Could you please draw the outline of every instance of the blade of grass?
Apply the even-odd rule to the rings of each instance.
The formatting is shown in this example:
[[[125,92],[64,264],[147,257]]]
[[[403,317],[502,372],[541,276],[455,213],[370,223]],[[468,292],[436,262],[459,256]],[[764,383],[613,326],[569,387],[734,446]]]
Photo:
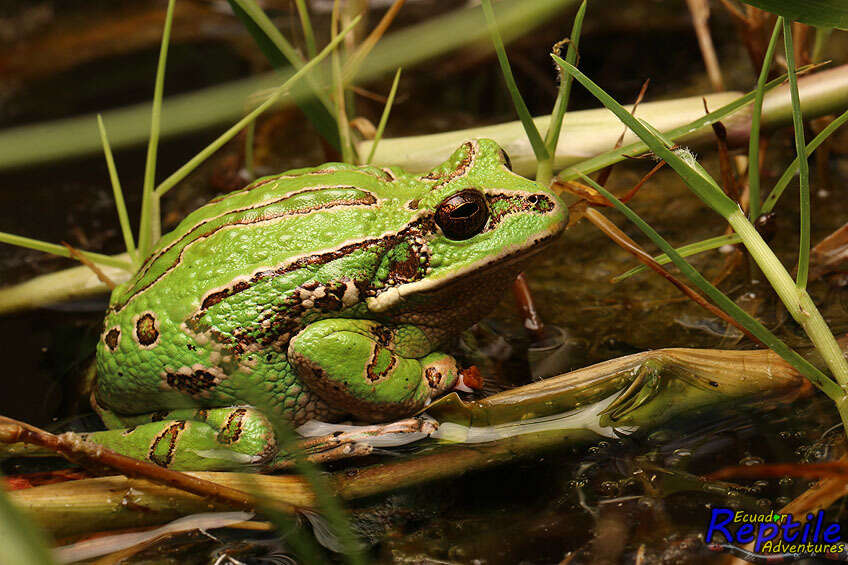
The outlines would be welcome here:
[[[491,0],[482,0],[482,5],[491,36],[506,85],[512,99],[514,106],[535,154],[537,161],[550,159],[550,154],[517,87],[497,24],[492,6]]]
[[[48,539],[41,529],[31,522],[11,501],[3,488],[0,488],[0,562],[8,564],[23,565],[51,565],[55,562],[49,548]],[[1,475],[0,480],[4,480]]]
[[[98,113],[98,125],[102,142],[104,154],[109,174],[122,233],[125,244],[126,250],[134,265],[138,265],[138,257],[136,250],[132,231],[120,183],[113,156],[103,121],[102,116]]]
[[[399,68],[396,73],[382,114],[378,125],[374,139],[374,142],[365,163],[370,164],[375,152],[384,132],[385,127],[388,121],[397,91],[402,70]]]
[[[734,244],[742,242],[738,235],[733,234],[715,237],[683,246],[676,249],[683,257],[717,248],[727,244]],[[794,177],[798,167],[798,158],[796,157],[783,173],[764,202],[761,214],[767,214],[773,210],[783,192]],[[808,158],[827,138],[848,121],[848,109],[826,126],[806,147],[806,154]],[[644,270],[644,266],[638,266],[614,278],[612,282],[619,282]],[[665,264],[670,261],[665,254],[653,258],[661,264]]]
[[[762,110],[765,84],[772,62],[775,49],[782,25],[782,17],[778,17],[775,23],[769,43],[764,57],[755,92],[755,99],[752,107],[751,130],[748,155],[749,215],[752,221],[759,217],[761,210],[760,181],[760,158],[759,154],[760,134],[760,121]]]
[[[345,163],[354,164],[354,153],[351,141],[350,125],[347,114],[345,91],[341,61],[340,50],[334,50],[331,55],[334,101],[336,106],[337,128],[341,146],[342,158]],[[335,0],[331,20],[331,35],[334,40],[337,36],[339,25],[339,0]]]
[[[301,24],[302,31],[304,35],[308,57],[313,58],[317,55],[317,51],[313,28],[307,7],[304,0],[295,0],[296,5]]]
[[[142,199],[142,206],[139,227],[139,242],[138,246],[139,256],[146,257],[154,243],[158,240],[161,230],[161,224],[158,198],[154,191],[156,165],[161,117],[161,113],[164,79],[175,1],[169,0],[164,26],[154,87],[154,95],[151,112],[150,133],[146,158]]]
[[[227,0],[234,12],[245,26],[262,52],[275,68],[280,69],[289,64],[297,71],[304,65],[304,60],[298,52],[276,27],[255,0]],[[319,88],[310,82],[307,76],[307,86],[297,89],[310,96],[295,96],[295,102],[323,138],[327,140],[336,150],[340,148],[334,108],[327,95]]]
[[[344,82],[346,85],[351,82],[358,72],[362,64],[368,55],[374,48],[385,33],[395,18],[399,10],[404,4],[406,0],[395,0],[377,25],[363,42],[358,47],[346,63],[343,70]]]
[[[838,383],[848,391],[848,364],[823,317],[805,289],[797,287],[783,265],[742,212],[736,203],[726,196],[718,185],[687,150],[672,151],[639,120],[630,115],[627,110],[581,72],[558,57],[553,56],[556,61],[649,146],[655,154],[666,161],[681,177],[690,189],[709,206],[724,217],[738,235],[792,316],[804,329],[827,364]],[[836,400],[841,416],[848,424],[848,393]]]
[[[591,173],[621,161],[627,156],[636,156],[647,151],[649,147],[643,142],[639,141],[607,152],[585,160],[565,170],[558,174],[557,180],[562,181],[577,179],[580,173]],[[753,101],[756,95],[756,91],[751,91],[729,103],[684,125],[666,131],[664,135],[672,141],[677,141],[685,136],[722,120]],[[767,82],[763,91],[768,92],[781,84],[787,79],[784,75]]]
[[[273,105],[288,89],[305,75],[316,65],[332,52],[341,40],[353,29],[361,18],[357,17],[328,44],[316,57],[311,60],[275,90],[273,94],[261,104],[231,127],[194,157],[163,181],[156,189],[156,194],[160,197],[166,193],[223,145],[231,139],[249,123]]]
[[[682,246],[674,249],[682,257],[687,257],[715,249],[719,248],[725,245],[739,244],[741,240],[737,234],[728,234],[707,239]],[[611,279],[612,283],[618,283],[637,274],[646,270],[646,265],[639,265]],[[660,265],[665,265],[671,261],[669,257],[665,254],[661,254],[652,258]]]
[[[70,252],[64,246],[50,243],[22,236],[0,232],[0,242],[17,246],[36,250],[51,254],[68,258],[72,258]],[[129,272],[135,272],[133,265],[122,260],[110,256],[92,252],[80,251],[80,253],[95,264],[117,268],[125,270]]]
[[[843,394],[840,387],[796,352],[790,348],[758,321],[746,312],[722,292],[710,283],[646,222],[631,209],[619,200],[615,196],[586,175],[580,173],[579,176],[589,185],[600,193],[635,225],[656,245],[665,253],[684,275],[716,304],[735,319],[752,334],[808,378],[814,384],[835,401],[839,400]]]
[[[536,180],[545,185],[549,184],[553,175],[553,164],[565,114],[567,109],[573,78],[559,70],[560,85],[545,139],[545,143],[549,154],[549,158],[538,163],[536,176]],[[585,0],[581,4],[575,16],[569,38],[565,60],[576,66],[580,37],[587,4]]]
[[[785,189],[794,177],[799,167],[799,160],[797,156],[783,173],[766,199],[763,205],[762,213],[767,213],[771,212]],[[824,128],[806,147],[805,151],[805,155],[809,157],[829,136],[848,121],[848,111],[845,111]]]
[[[796,151],[798,158],[800,205],[800,231],[799,254],[796,281],[796,286],[800,289],[805,289],[807,284],[809,269],[810,241],[810,202],[809,165],[807,160],[803,118],[801,111],[794,57],[794,44],[792,38],[792,22],[788,20],[783,20],[783,30],[786,62],[789,79],[789,87],[791,100]]]

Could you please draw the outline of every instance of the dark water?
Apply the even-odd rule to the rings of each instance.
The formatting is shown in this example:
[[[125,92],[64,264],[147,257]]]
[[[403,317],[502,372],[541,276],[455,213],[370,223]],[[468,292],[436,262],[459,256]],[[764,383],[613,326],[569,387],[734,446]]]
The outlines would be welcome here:
[[[607,441],[576,451],[568,447],[516,463],[359,502],[352,509],[375,563],[548,563],[633,562],[641,546],[646,562],[690,563],[708,560],[694,536],[704,529],[707,506],[730,503],[761,512],[782,506],[806,490],[810,481],[786,478],[747,483],[748,489],[702,488],[695,477],[739,462],[815,462],[842,451],[842,435],[830,430],[839,420],[826,399],[816,395],[762,411],[726,407],[708,421],[680,421],[651,433]],[[747,348],[752,346],[692,303],[679,301],[679,294],[661,278],[645,273],[614,286],[608,279],[634,265],[632,258],[585,221],[575,226],[526,273],[546,324],[562,329],[569,351],[560,362],[563,371],[629,353],[662,347]],[[43,13],[22,2],[2,14],[9,22],[30,23],[8,30],[0,47],[7,55],[26,41],[34,53],[33,72],[14,69],[0,96],[0,127],[68,116],[147,100],[152,90],[158,35],[127,47],[111,41],[95,44],[95,55],[74,59],[54,37],[69,39],[148,11],[147,3],[97,4],[41,2]],[[88,412],[78,378],[91,358],[105,301],[105,297],[0,318],[0,335],[6,366],[0,385],[0,413],[46,427]],[[632,100],[645,78],[652,78],[649,100],[708,91],[697,46],[683,3],[629,3],[625,9],[599,2],[591,6],[581,46],[581,68],[621,100]],[[103,158],[98,156],[0,172],[0,230],[108,253],[120,252],[122,245]],[[514,119],[493,58],[434,61],[406,71],[387,135],[420,134]],[[165,94],[239,78],[260,69],[261,62],[238,27],[210,11],[175,35]],[[662,171],[640,193],[633,207],[670,241],[681,244],[724,233],[724,222],[694,198],[672,172]],[[520,86],[534,113],[547,113],[556,95],[546,49],[569,30],[572,13],[566,13],[509,48]],[[238,537],[223,533],[214,538],[200,534],[178,536],[139,556],[135,563],[167,558],[180,563],[212,563],[225,553],[246,561],[274,551],[287,552],[272,536]],[[322,149],[309,125],[293,111],[267,118],[261,165],[271,171],[322,161]],[[232,142],[163,202],[167,225],[215,194],[236,186],[242,146]],[[721,284],[723,290],[746,307],[754,308],[763,321],[791,345],[803,345],[802,333],[753,270],[742,264]],[[839,192],[848,172],[842,133],[826,166],[827,175],[813,174],[813,243],[841,226],[848,214],[848,203]],[[527,383],[531,374],[526,362],[528,341],[513,303],[506,299],[484,324],[482,333],[507,340],[512,354],[495,365],[495,388]],[[727,14],[717,11],[714,34],[730,88],[748,89],[754,77]],[[0,286],[72,265],[71,261],[0,245]],[[780,203],[774,245],[787,265],[794,265],[797,242],[797,193],[789,189]],[[848,328],[846,291],[834,281],[817,281],[810,290],[837,334]],[[160,177],[174,170],[218,134],[216,129],[162,143],[159,154]],[[132,219],[137,217],[144,158],[141,148],[115,154]],[[766,163],[767,187],[791,158],[791,136],[785,131],[774,134]],[[647,165],[627,163],[616,169],[608,186],[623,193],[647,170]],[[453,6],[451,2],[412,2],[400,26]],[[709,279],[719,275],[727,256],[713,251],[693,260]],[[376,123],[382,105],[358,98],[357,110]],[[595,107],[587,93],[575,87],[572,101],[575,108]],[[705,166],[717,175],[715,152],[703,150]],[[618,214],[608,214],[636,240],[643,240]],[[386,80],[368,86],[377,92],[386,92]],[[845,520],[842,508],[833,508],[831,518]]]

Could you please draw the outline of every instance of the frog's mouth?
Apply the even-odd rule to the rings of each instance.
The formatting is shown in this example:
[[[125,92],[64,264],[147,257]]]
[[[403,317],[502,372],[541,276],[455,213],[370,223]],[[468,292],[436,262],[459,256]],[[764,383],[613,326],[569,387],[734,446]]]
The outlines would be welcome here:
[[[484,276],[492,270],[502,270],[514,264],[523,262],[536,255],[558,238],[563,230],[555,230],[538,236],[528,245],[517,246],[513,249],[506,252],[493,261],[478,261],[465,266],[451,275],[435,279],[425,279],[388,288],[377,295],[366,299],[367,306],[371,312],[383,312],[401,303],[405,298],[422,293],[436,291],[446,286],[471,277]]]

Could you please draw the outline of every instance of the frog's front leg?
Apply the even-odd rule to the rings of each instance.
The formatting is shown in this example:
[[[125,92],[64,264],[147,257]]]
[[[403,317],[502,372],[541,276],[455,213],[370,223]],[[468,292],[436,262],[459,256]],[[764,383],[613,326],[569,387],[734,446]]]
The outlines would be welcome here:
[[[248,406],[226,408],[200,409],[180,409],[159,413],[124,417],[102,409],[97,410],[108,427],[130,426],[85,434],[85,439],[106,447],[127,456],[151,462],[163,467],[179,470],[220,470],[233,469],[252,464],[261,465],[271,460],[277,454],[277,445],[272,428],[267,419],[257,410]]]
[[[351,319],[326,319],[308,325],[290,341],[288,348],[288,360],[308,386],[328,403],[366,421],[383,421],[410,415],[424,407],[430,398],[443,393],[453,387],[460,378],[456,360],[447,354],[432,351],[432,345],[424,332],[412,325],[387,326],[374,321]]]

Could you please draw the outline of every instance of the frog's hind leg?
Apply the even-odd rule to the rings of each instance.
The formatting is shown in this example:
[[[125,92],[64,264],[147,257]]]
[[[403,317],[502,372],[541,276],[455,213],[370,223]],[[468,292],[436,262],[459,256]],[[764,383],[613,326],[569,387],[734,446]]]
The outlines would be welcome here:
[[[225,408],[203,409],[181,409],[144,415],[124,416],[100,409],[99,413],[108,427],[124,427],[86,434],[85,439],[130,457],[151,462],[163,467],[178,470],[220,470],[233,469],[253,464],[262,465],[273,459],[277,452],[277,445],[272,427],[264,416],[257,410],[248,406]]]
[[[456,361],[449,355],[433,351],[433,346],[423,331],[412,325],[387,326],[374,321],[353,319],[326,319],[308,325],[288,343],[288,361],[307,385],[330,405],[340,408],[362,420],[371,421],[384,421],[411,415],[425,406],[432,397],[441,394],[455,385],[459,377]]]

